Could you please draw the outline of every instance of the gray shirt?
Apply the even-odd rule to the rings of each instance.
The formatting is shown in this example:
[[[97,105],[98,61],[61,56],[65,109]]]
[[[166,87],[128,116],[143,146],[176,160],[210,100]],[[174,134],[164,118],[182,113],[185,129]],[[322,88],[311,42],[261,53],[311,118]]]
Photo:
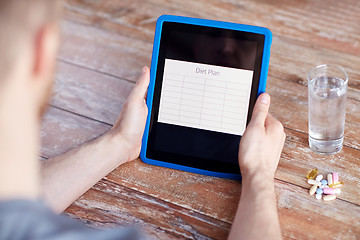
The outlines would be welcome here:
[[[86,226],[67,217],[55,214],[42,203],[23,200],[15,200],[9,201],[0,202],[0,240],[43,240],[47,239],[56,240],[79,240],[83,239],[90,240],[132,240],[143,239],[138,232],[134,229],[129,228],[108,230],[97,230]]]

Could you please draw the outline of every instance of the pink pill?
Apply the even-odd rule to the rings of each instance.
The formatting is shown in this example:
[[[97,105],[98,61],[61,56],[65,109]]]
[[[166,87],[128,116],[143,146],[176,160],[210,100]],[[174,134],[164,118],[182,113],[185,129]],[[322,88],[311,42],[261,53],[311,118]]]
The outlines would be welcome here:
[[[328,195],[332,195],[340,193],[340,190],[339,192],[340,188],[338,191],[338,189],[330,188],[324,188],[323,191],[324,194]]]
[[[332,175],[333,179],[333,183],[337,183],[339,180],[338,173],[337,172],[333,172]]]

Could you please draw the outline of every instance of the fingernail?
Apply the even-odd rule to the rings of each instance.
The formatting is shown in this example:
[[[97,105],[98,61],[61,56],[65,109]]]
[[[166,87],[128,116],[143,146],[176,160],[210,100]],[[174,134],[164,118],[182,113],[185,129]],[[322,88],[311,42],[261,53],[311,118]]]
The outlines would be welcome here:
[[[270,100],[270,98],[268,94],[262,94],[261,97],[260,102],[266,105],[268,105]]]
[[[142,69],[142,72],[145,73],[146,73],[147,69],[145,65]]]

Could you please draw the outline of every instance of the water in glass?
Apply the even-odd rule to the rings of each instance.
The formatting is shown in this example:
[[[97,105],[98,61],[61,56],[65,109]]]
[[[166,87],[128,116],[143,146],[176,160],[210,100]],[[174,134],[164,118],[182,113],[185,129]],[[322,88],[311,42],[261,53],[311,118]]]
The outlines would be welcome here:
[[[309,83],[309,143],[312,150],[321,154],[333,154],[339,152],[343,145],[345,114],[345,107],[347,86],[344,80],[340,78],[322,76],[312,79]]]

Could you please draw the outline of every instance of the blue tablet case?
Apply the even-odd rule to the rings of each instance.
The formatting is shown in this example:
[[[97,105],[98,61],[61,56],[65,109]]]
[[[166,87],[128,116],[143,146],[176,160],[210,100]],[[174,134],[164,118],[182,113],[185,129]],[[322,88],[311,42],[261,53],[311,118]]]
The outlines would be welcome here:
[[[210,20],[168,15],[163,15],[158,18],[156,25],[156,27],[153,48],[150,77],[150,81],[147,98],[148,113],[144,134],[142,141],[142,146],[140,156],[141,160],[146,163],[159,166],[191,172],[216,177],[234,179],[241,179],[241,175],[237,174],[225,173],[205,170],[161,161],[147,158],[146,155],[151,116],[156,74],[162,29],[163,22],[170,22],[190,24],[194,25],[220,28],[253,33],[261,34],[265,36],[262,64],[258,91],[258,95],[265,92],[270,56],[270,51],[272,40],[272,34],[270,30],[262,27],[225,22]]]

